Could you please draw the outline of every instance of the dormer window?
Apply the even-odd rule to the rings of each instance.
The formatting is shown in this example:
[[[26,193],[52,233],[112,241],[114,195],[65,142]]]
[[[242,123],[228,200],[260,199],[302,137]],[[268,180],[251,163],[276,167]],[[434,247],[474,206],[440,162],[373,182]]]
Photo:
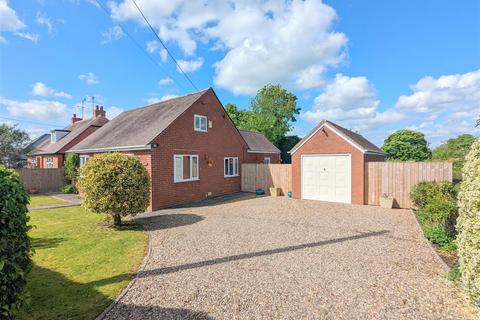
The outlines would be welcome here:
[[[70,131],[66,130],[61,130],[55,129],[57,130],[52,130],[50,136],[51,134],[51,143],[55,143],[57,142],[67,135]]]
[[[198,115],[194,115],[194,129],[195,131],[206,132],[208,131],[207,127],[208,123],[207,117],[206,116]]]

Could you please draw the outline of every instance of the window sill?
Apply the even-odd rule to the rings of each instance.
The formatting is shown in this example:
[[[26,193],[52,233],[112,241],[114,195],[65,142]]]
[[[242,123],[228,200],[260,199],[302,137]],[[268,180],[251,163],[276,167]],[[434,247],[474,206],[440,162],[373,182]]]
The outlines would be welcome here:
[[[208,130],[204,130],[194,129],[195,132],[199,132],[206,133],[208,132]]]
[[[232,178],[239,177],[239,175],[224,175],[224,178]]]
[[[199,181],[201,179],[197,178],[194,178],[196,179],[191,179],[179,180],[175,181],[174,179],[174,183],[178,183],[187,182]]]

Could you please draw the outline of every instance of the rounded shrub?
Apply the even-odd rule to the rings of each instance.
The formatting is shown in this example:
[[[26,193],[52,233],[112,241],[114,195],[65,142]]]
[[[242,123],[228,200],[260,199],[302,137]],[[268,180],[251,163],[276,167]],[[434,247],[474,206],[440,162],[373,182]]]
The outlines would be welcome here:
[[[416,184],[414,188],[410,193],[410,197],[412,201],[417,208],[423,208],[426,204],[436,202],[439,200],[454,201],[457,193],[455,187],[452,183],[448,182],[427,182],[423,181]]]
[[[461,184],[458,198],[459,216],[457,226],[458,233],[457,242],[459,256],[460,268],[465,289],[468,295],[477,307],[480,307],[480,140],[477,139],[473,144],[466,158],[462,172],[463,180]]]
[[[31,252],[30,241],[27,233],[30,227],[27,224],[29,219],[27,213],[28,196],[24,188],[16,171],[9,169],[0,164],[0,309],[0,319],[12,319],[24,301],[23,289],[26,283],[26,276],[31,268]]]
[[[80,168],[78,178],[78,187],[84,198],[83,203],[84,207],[94,212],[107,214],[113,218],[115,226],[121,225],[121,217],[132,215],[132,216],[145,211],[149,204],[150,188],[150,181],[148,172],[137,157],[118,153],[109,153],[96,155]]]
[[[67,184],[69,185],[65,185],[62,189],[62,192],[66,194],[77,194],[78,192],[77,188],[73,185],[71,184]]]

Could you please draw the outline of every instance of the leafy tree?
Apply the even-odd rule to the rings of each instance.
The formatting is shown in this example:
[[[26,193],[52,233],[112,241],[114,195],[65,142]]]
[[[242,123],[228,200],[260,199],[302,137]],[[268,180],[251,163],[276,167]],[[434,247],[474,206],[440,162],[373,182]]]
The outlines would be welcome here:
[[[466,157],[464,166],[462,170],[463,176],[458,197],[459,215],[457,222],[457,228],[458,234],[456,242],[457,242],[460,266],[464,288],[466,292],[477,308],[480,307],[480,140],[476,140],[472,145],[470,150]]]
[[[79,166],[79,155],[75,153],[68,153],[65,159],[64,164],[65,172],[65,176],[74,186]]]
[[[274,144],[278,146],[279,141],[283,137],[291,130],[291,123],[296,121],[295,115],[300,114],[300,109],[297,105],[297,97],[293,94],[284,89],[279,85],[267,85],[258,91],[257,95],[252,99],[249,110],[239,110],[234,104],[227,104],[225,108],[232,120],[238,128],[248,130],[256,131],[262,133]]]
[[[281,150],[281,154],[282,160],[285,163],[291,163],[291,156],[288,152],[301,140],[301,138],[295,135],[291,136],[286,136],[281,138],[278,143],[277,147]]]
[[[411,130],[398,130],[391,134],[384,142],[382,149],[386,152],[388,159],[404,161],[423,161],[431,158],[431,150],[429,149],[423,133]]]
[[[456,182],[461,180],[461,170],[463,166],[465,157],[474,141],[475,141],[475,137],[469,134],[464,134],[454,138],[450,139],[446,142],[436,148],[432,152],[432,159],[439,160],[453,160],[453,178]]]
[[[0,124],[0,163],[2,163],[6,166],[12,168],[18,168],[24,166],[24,161],[25,149],[27,145],[30,141],[28,134],[24,131],[18,128],[17,129],[17,125],[11,126],[4,124]]]
[[[78,178],[78,188],[84,197],[83,204],[85,208],[94,212],[107,214],[113,218],[115,226],[121,226],[121,216],[135,215],[145,211],[149,204],[150,186],[149,174],[141,162],[137,157],[118,153],[97,154],[93,157],[84,165],[80,168]]]
[[[27,213],[28,196],[17,172],[0,164],[0,319],[14,319],[16,313],[25,300],[23,292],[26,282],[26,277],[31,268],[31,251],[30,240],[27,233],[30,228],[27,224],[29,219]]]

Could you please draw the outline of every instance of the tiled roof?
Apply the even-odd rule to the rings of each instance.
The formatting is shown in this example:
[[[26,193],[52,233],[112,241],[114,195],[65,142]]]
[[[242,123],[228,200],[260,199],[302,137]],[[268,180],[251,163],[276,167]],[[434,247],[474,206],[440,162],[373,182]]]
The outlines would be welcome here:
[[[196,101],[211,88],[202,91],[171,99],[146,106],[123,112],[108,123],[72,148],[70,151],[74,152],[87,150],[125,148],[137,146],[145,146],[149,144]]]
[[[257,152],[272,153],[280,153],[280,150],[267,139],[263,134],[256,132],[249,131],[243,130],[239,130],[239,131],[248,145],[249,151]]]

